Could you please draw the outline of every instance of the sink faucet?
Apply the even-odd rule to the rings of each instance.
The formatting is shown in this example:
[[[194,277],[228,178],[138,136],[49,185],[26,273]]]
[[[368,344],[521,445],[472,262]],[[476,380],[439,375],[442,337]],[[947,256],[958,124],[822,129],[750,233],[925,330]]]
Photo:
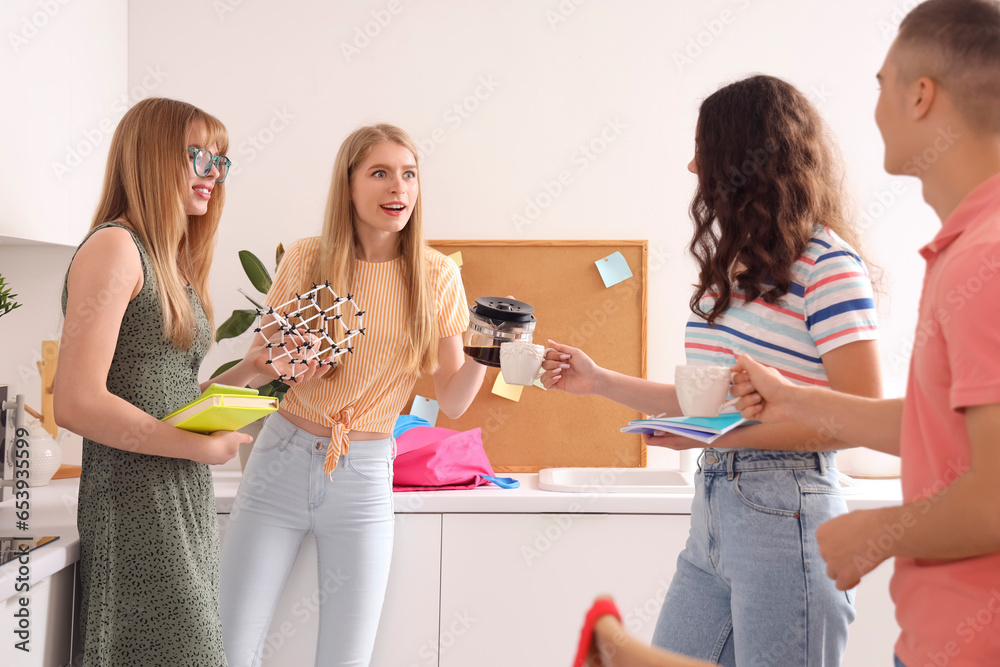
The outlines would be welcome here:
[[[8,400],[8,386],[0,384],[0,503],[4,500],[6,487],[15,487],[14,448],[17,438],[21,436],[18,432],[24,428],[24,395],[18,394],[14,400]]]

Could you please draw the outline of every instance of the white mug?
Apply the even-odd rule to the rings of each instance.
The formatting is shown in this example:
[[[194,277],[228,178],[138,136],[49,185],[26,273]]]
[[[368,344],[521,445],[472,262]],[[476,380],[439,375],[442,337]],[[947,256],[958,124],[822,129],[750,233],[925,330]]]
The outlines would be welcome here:
[[[547,349],[540,345],[519,341],[512,341],[500,345],[500,363],[504,381],[509,385],[529,386],[542,376],[543,371],[541,367]]]
[[[683,414],[688,417],[716,417],[725,408],[734,406],[738,399],[727,400],[732,377],[731,368],[724,366],[692,365],[678,365],[675,374],[675,385],[678,399]]]

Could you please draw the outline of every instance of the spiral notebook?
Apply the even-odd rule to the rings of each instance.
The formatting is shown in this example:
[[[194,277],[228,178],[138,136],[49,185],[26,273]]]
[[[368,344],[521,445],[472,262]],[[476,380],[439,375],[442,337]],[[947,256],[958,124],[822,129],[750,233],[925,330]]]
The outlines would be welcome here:
[[[637,433],[649,435],[675,434],[709,444],[719,437],[739,427],[758,423],[759,422],[744,419],[739,413],[730,413],[710,418],[690,417],[659,418],[634,420],[620,430],[626,433]]]

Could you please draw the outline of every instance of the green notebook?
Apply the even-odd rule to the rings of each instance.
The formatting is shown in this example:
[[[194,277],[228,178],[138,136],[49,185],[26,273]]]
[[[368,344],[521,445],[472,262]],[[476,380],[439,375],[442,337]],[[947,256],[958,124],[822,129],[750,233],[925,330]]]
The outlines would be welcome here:
[[[278,407],[278,401],[275,397],[260,396],[258,390],[217,384],[211,384],[200,397],[164,417],[162,421],[178,428],[199,433],[209,433],[217,431],[235,431],[274,412]]]

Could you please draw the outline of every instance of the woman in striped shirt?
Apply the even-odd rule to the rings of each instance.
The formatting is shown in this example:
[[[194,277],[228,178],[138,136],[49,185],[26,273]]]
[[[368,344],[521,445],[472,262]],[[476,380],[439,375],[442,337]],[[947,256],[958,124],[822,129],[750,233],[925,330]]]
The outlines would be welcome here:
[[[864,264],[850,243],[855,236],[844,211],[841,173],[819,113],[797,89],[775,77],[755,76],[721,88],[701,104],[691,170],[699,179],[691,210],[696,230],[690,246],[700,270],[685,336],[687,363],[732,366],[738,355],[749,352],[793,381],[871,397],[881,394],[872,284]],[[690,533],[654,631],[654,645],[722,665],[840,665],[853,612],[852,594],[837,591],[819,556],[815,534],[818,524],[846,511],[835,469],[836,424],[822,433],[784,423],[742,427],[718,439],[700,458]],[[626,376],[599,367],[580,350],[554,343],[545,363],[545,385],[577,394],[599,394],[648,414],[682,415],[674,386]],[[647,437],[647,444],[683,450],[700,443],[677,436]]]
[[[420,373],[433,373],[438,403],[447,416],[458,417],[467,409],[481,386],[486,368],[463,354],[462,335],[468,323],[468,308],[459,270],[453,261],[424,245],[416,149],[408,134],[392,125],[362,127],[346,138],[337,155],[321,236],[299,240],[283,257],[265,305],[276,309],[318,284],[329,283],[338,296],[350,296],[363,312],[363,318],[343,306],[328,326],[334,341],[343,339],[345,330],[364,327],[365,333],[351,339],[352,352],[339,357],[336,369],[308,369],[312,379],[293,384],[276,414],[269,417],[253,449],[234,506],[223,549],[221,590],[224,647],[231,667],[260,665],[268,626],[282,588],[306,532],[316,534],[320,620],[316,665],[368,665],[372,651],[388,577],[393,542],[392,461],[394,455],[393,426]],[[277,370],[258,364],[261,376],[245,379],[255,386],[271,380]],[[321,291],[320,307],[333,307],[333,295]]]

